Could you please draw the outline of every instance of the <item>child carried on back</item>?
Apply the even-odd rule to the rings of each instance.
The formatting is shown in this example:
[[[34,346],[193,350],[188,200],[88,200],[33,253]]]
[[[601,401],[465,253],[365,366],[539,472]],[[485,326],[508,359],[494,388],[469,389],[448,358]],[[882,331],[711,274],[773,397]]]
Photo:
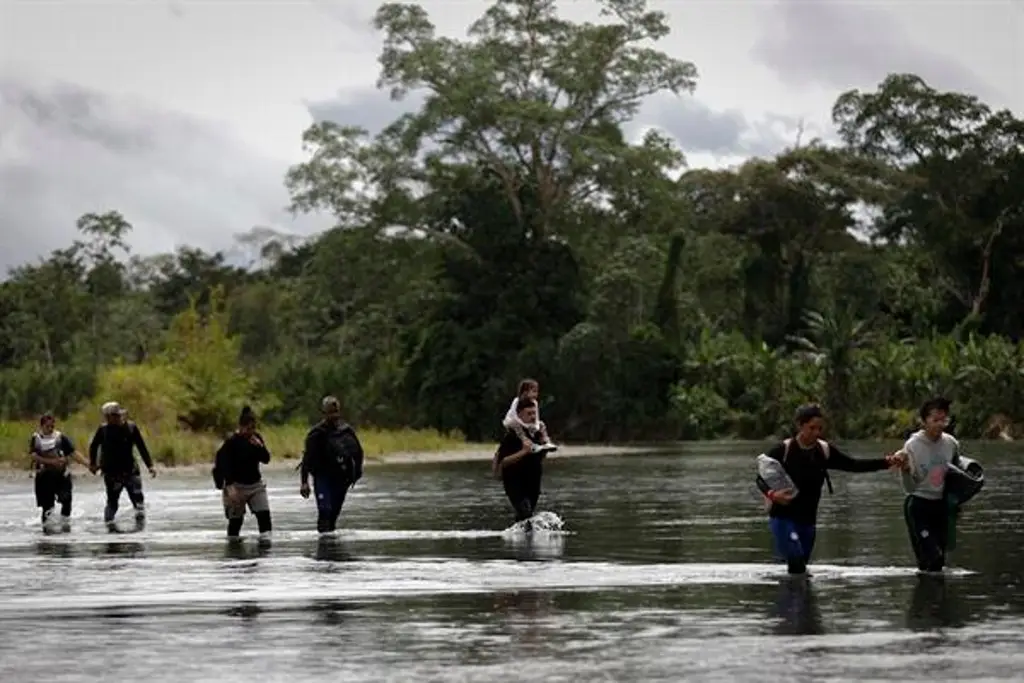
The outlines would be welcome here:
[[[520,438],[532,440],[535,445],[533,450],[555,451],[557,447],[550,439],[544,422],[540,419],[538,398],[539,394],[539,383],[535,380],[526,378],[520,382],[516,398],[514,398],[502,422],[505,428],[514,431]],[[525,425],[519,418],[517,409],[520,400],[528,398],[538,403],[537,416],[535,423]]]

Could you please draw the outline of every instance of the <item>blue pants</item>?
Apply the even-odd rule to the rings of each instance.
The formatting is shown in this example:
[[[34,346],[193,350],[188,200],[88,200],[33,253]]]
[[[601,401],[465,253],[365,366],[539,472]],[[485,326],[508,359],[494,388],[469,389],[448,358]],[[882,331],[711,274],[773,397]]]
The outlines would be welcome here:
[[[348,480],[332,477],[314,475],[314,492],[318,513],[317,529],[320,533],[334,531],[344,503],[348,489],[351,484]]]
[[[789,574],[801,574],[805,572],[812,553],[816,537],[816,526],[812,524],[801,524],[785,518],[772,518],[768,519],[772,536],[775,555],[787,563]]]

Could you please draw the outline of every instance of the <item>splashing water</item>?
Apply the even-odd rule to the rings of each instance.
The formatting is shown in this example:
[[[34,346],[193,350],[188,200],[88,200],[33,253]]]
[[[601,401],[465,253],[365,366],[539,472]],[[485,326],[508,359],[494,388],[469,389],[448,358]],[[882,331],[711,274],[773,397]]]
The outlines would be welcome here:
[[[556,513],[549,511],[537,512],[533,517],[515,523],[504,531],[503,534],[506,538],[515,535],[520,535],[539,532],[556,533],[564,532],[565,523]]]

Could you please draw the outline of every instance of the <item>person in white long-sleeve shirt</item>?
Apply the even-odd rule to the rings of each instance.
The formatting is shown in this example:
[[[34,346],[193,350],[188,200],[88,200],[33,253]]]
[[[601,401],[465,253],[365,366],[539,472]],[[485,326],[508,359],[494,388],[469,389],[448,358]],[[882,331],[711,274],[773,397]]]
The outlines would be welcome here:
[[[905,494],[904,515],[913,550],[920,572],[941,572],[945,566],[949,531],[949,510],[945,497],[945,481],[950,465],[960,466],[960,445],[956,438],[944,431],[949,419],[950,401],[940,396],[924,402],[919,412],[922,429],[911,435],[900,451],[905,456],[901,481]]]
[[[537,403],[539,395],[539,383],[535,380],[527,378],[520,382],[517,395],[513,400],[502,422],[505,428],[513,431],[522,438],[528,438],[523,429],[526,429],[540,437],[540,445],[549,450],[554,447],[547,432],[545,423],[540,419],[539,408],[537,408],[535,421],[529,424],[524,424],[518,414],[518,407],[521,399],[529,399]]]

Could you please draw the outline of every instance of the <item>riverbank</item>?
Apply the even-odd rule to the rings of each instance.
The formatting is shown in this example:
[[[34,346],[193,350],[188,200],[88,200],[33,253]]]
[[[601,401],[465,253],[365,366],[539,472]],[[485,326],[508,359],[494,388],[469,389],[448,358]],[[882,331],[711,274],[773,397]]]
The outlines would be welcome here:
[[[357,432],[368,460],[400,454],[456,453],[486,449],[484,445],[468,443],[459,433],[447,434],[432,430],[384,430],[360,427]],[[162,468],[171,468],[196,466],[208,467],[223,439],[216,435],[148,425],[140,425],[147,446],[155,462]],[[30,421],[14,422],[0,422],[0,468],[28,469],[27,451],[30,437],[38,425]],[[264,426],[260,431],[276,462],[296,462],[301,455],[305,437],[309,429],[307,425]],[[98,421],[74,417],[58,422],[57,428],[69,436],[80,453],[88,456],[89,442],[98,426]]]
[[[494,447],[480,444],[464,443],[458,449],[429,451],[397,451],[386,453],[368,453],[365,464],[366,469],[387,465],[391,466],[457,462],[489,462],[494,455]],[[549,457],[556,458],[573,458],[615,455],[637,455],[661,449],[648,447],[589,445],[561,446],[558,452]],[[183,475],[209,473],[212,462],[197,462],[192,464],[170,465],[158,465],[158,470]],[[261,469],[266,472],[281,472],[294,471],[299,465],[299,457],[275,458]],[[28,475],[28,468],[7,460],[0,461],[0,476],[8,478]],[[72,470],[77,474],[87,474],[84,468],[75,463]]]

